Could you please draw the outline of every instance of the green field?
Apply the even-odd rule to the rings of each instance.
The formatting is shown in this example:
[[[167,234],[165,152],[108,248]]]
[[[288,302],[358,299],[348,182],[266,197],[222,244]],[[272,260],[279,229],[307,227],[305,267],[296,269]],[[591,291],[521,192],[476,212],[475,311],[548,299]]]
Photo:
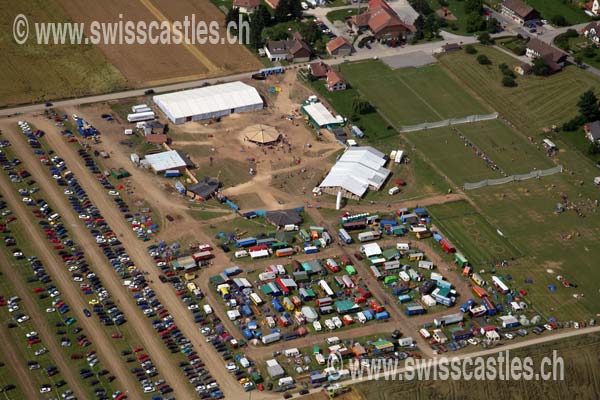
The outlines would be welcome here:
[[[525,138],[520,134],[512,129],[503,122],[499,120],[490,121],[467,124],[456,126],[458,130],[489,157],[495,161],[505,173],[510,175],[515,174],[521,174],[532,171],[534,169],[543,169],[553,167],[554,165],[543,151],[537,149],[529,144]]]
[[[454,80],[438,65],[432,65],[419,68],[408,68],[393,70],[381,62],[375,61],[362,62],[342,65],[341,69],[342,73],[360,93],[367,97],[378,110],[396,129],[402,126],[442,120],[449,118],[488,113],[489,109],[483,106]]]
[[[477,46],[479,53],[487,55],[493,63],[488,66],[480,65],[476,60],[476,56],[470,55],[463,52],[448,53],[440,57],[441,64],[459,79],[464,86],[472,90],[492,108],[513,123],[527,136],[539,133],[542,128],[562,124],[577,115],[576,104],[582,93],[591,88],[599,88],[600,81],[597,77],[574,66],[567,67],[564,71],[549,77],[538,77],[531,75],[516,78],[517,88],[506,88],[501,85],[502,74],[498,67],[502,63],[507,63],[511,68],[520,62],[508,55],[489,47]]]
[[[404,134],[409,141],[420,151],[447,176],[455,186],[460,187],[466,182],[476,182],[485,179],[500,178],[503,176],[497,171],[495,171],[488,167],[484,161],[474,153],[473,149],[466,147],[464,142],[458,138],[458,134],[454,132],[449,128],[437,128]]]
[[[432,215],[434,222],[450,239],[454,244],[470,261],[479,265],[492,263],[493,264],[504,259],[516,258],[521,255],[518,249],[508,240],[500,235],[495,228],[487,221],[466,201],[461,201],[431,206],[427,209]]]
[[[5,0],[0,11],[0,42],[2,46],[2,56],[0,60],[0,70],[2,77],[0,84],[0,106],[46,101],[58,98],[65,98],[109,92],[126,87],[126,80],[117,69],[106,60],[99,49],[91,45],[34,45],[34,22],[64,22],[68,20],[59,4],[54,0],[35,0],[24,2],[17,0]],[[30,28],[29,41],[24,45],[18,45],[13,39],[12,27],[15,16],[21,13],[27,15]]]
[[[365,10],[365,8],[353,8],[351,9],[345,9],[332,11],[326,14],[327,19],[331,22],[338,21],[344,22],[346,19],[354,15],[356,15]]]

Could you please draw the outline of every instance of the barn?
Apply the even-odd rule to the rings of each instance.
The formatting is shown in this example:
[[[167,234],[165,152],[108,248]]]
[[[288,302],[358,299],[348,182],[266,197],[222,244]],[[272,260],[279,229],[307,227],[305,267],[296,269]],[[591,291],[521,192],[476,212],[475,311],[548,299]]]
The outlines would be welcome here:
[[[242,82],[237,81],[223,84],[153,96],[154,102],[174,124],[180,124],[191,121],[199,121],[222,117],[234,113],[239,113],[262,109],[264,105],[262,98],[255,88]]]

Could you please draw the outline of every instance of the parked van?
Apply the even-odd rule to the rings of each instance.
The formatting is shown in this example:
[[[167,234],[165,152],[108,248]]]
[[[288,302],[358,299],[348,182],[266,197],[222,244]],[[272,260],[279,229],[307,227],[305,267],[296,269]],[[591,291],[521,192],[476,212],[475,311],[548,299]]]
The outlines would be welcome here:
[[[249,255],[247,251],[245,250],[239,250],[241,251],[236,251],[234,254],[235,258],[243,258],[248,256]]]
[[[390,188],[388,192],[388,194],[392,196],[400,192],[400,188],[396,186],[391,188]]]
[[[330,345],[335,345],[339,343],[340,343],[340,339],[337,337],[330,337],[326,339],[327,344]]]

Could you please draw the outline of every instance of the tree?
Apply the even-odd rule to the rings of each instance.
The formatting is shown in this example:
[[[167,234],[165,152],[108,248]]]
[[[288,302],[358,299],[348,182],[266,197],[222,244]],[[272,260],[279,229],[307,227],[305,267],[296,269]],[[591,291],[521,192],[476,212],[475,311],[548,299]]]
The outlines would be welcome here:
[[[478,41],[482,44],[487,45],[493,44],[494,41],[493,40],[488,32],[484,32],[477,36]]]
[[[507,71],[510,71],[508,64],[504,63],[501,63],[498,67],[501,72],[506,75]]]
[[[491,34],[498,32],[500,29],[500,24],[498,20],[494,18],[491,18],[487,20],[487,32],[489,32]]]
[[[466,0],[464,4],[464,10],[466,14],[476,13],[479,15],[481,12],[483,5],[483,1],[481,0]]]
[[[367,114],[373,112],[374,110],[373,106],[365,99],[360,96],[356,96],[353,98],[352,107],[352,113],[358,115],[363,114]]]
[[[439,33],[439,29],[438,18],[435,14],[430,14],[425,18],[424,27],[424,33],[426,38],[431,39],[437,37]]]
[[[280,0],[274,12],[274,17],[277,22],[286,22],[292,19],[291,8],[292,7],[291,0]]]
[[[416,11],[420,14],[425,16],[433,13],[433,9],[432,9],[427,1],[428,0],[410,0],[409,2],[412,7]]]
[[[552,23],[553,24],[559,26],[568,26],[569,24],[565,17],[562,15],[555,15],[551,17],[550,20]]]
[[[477,60],[479,64],[483,65],[487,65],[491,64],[491,60],[485,55],[483,54],[481,54],[477,56]]]
[[[481,31],[486,29],[487,21],[478,13],[471,13],[467,15],[466,28],[467,32],[471,33]]]
[[[600,143],[596,141],[595,141],[591,143],[590,144],[588,148],[588,154],[593,155],[595,155],[600,154]]]
[[[599,107],[598,100],[596,96],[592,90],[588,90],[582,94],[577,104],[580,114],[585,118],[585,122],[590,122],[598,119],[599,115]]]
[[[533,74],[537,76],[546,76],[550,75],[551,71],[551,70],[548,64],[544,58],[540,57],[539,57],[534,60],[532,70]]]
[[[470,44],[466,46],[465,47],[465,52],[472,55],[477,53],[477,49],[472,45]]]
[[[263,33],[264,29],[270,25],[271,21],[271,14],[267,9],[265,5],[261,4],[253,14],[250,18],[250,43],[255,49],[259,49],[264,44],[263,37]]]
[[[226,24],[233,22],[237,23],[239,21],[240,11],[239,13],[239,8],[235,7],[233,7],[229,9],[227,14],[226,17]]]
[[[509,75],[504,75],[502,81],[501,81],[503,86],[508,87],[512,87],[516,86],[515,78]]]
[[[420,15],[414,20],[413,24],[416,30],[414,37],[416,40],[420,40],[424,38],[424,31],[425,21],[422,15]]]

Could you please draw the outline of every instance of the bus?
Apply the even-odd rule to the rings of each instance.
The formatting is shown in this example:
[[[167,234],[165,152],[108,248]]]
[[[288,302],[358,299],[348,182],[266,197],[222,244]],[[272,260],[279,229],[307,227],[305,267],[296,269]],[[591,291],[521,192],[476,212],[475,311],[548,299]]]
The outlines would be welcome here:
[[[341,228],[343,229],[339,229],[338,234],[341,240],[347,244],[353,243],[352,242],[352,238],[345,229]]]
[[[299,235],[302,239],[304,242],[308,242],[312,239],[311,238],[307,231],[303,229],[299,231]]]

